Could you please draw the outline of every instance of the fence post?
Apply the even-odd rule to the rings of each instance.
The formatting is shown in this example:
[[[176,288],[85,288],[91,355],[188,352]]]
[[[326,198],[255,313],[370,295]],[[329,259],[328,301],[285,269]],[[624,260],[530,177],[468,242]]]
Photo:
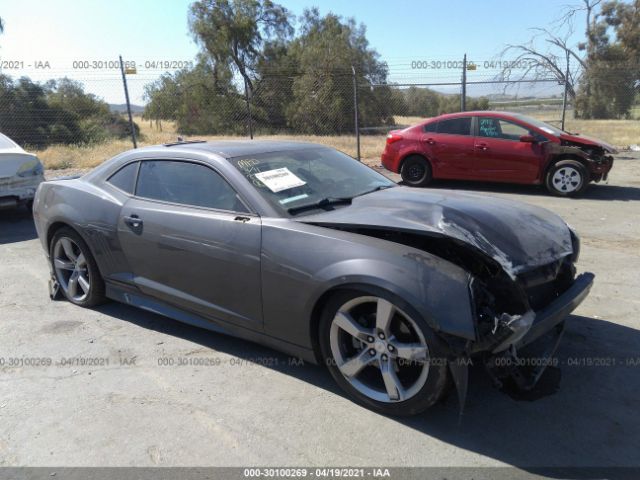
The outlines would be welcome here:
[[[360,136],[359,126],[358,111],[358,104],[357,83],[356,72],[354,66],[351,66],[352,72],[353,91],[354,105],[354,120],[356,140],[357,150],[357,157],[358,161],[361,161]]]
[[[246,100],[246,102],[248,118],[248,126],[250,139],[253,139],[252,112],[251,114],[251,111],[249,93],[248,86],[246,78],[242,77],[244,78],[245,102]]]
[[[467,61],[467,57],[465,52],[463,59],[462,85],[461,96],[461,110],[462,112],[466,111],[466,81]]]
[[[566,113],[567,101],[569,81],[569,67],[570,59],[569,54],[570,53],[566,52],[566,70],[564,82],[564,89],[562,109],[561,130],[565,130],[565,123]]]
[[[137,143],[135,131],[134,124],[132,117],[131,107],[130,102],[127,84],[122,56],[119,56],[120,67],[124,89],[126,103],[128,114],[129,123],[133,145],[134,149],[137,149]]]

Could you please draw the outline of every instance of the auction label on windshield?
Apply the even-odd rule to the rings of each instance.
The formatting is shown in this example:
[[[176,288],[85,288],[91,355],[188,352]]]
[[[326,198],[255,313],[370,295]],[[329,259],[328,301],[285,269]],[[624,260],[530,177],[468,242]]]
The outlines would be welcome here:
[[[254,176],[270,189],[272,192],[277,193],[289,189],[301,186],[307,183],[294,174],[287,168],[283,166],[283,168],[276,169],[258,173],[257,172]]]

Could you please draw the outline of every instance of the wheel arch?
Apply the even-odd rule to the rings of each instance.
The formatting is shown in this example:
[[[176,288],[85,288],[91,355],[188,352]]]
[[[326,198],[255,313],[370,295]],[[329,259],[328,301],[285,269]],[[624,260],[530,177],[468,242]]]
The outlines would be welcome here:
[[[52,222],[47,229],[46,238],[47,254],[49,255],[51,248],[51,243],[56,233],[63,228],[68,228],[77,234],[84,242],[92,255],[98,269],[99,274],[103,276],[101,267],[95,252],[91,244],[81,230],[77,228],[69,222],[64,220],[57,220]]]
[[[422,152],[410,151],[403,155],[398,165],[398,173],[401,173],[405,161],[410,157],[422,157],[429,165],[433,176],[433,163],[429,157]]]
[[[566,160],[572,160],[576,161],[580,163],[586,168],[589,175],[588,181],[590,181],[590,175],[589,162],[584,157],[574,153],[560,153],[553,156],[547,164],[545,168],[541,180],[546,183],[547,176],[551,168],[556,164],[561,161]]]
[[[428,302],[421,302],[417,297],[395,283],[373,278],[352,278],[342,277],[339,282],[332,285],[315,298],[310,309],[309,330],[311,345],[318,363],[322,363],[322,356],[320,352],[320,344],[319,331],[322,314],[329,300],[336,294],[343,291],[356,290],[379,296],[389,296],[404,311],[413,316],[421,318],[437,333],[465,337],[469,339],[475,338],[475,324],[469,310],[466,320],[457,325],[447,321],[445,317],[441,318],[436,318],[434,310],[438,305],[433,305]],[[469,286],[465,283],[461,290],[467,292]]]

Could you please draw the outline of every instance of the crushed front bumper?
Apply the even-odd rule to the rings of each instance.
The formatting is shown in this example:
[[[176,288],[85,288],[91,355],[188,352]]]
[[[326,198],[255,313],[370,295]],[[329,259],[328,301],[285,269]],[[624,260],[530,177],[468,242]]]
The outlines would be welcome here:
[[[584,300],[590,291],[595,277],[593,273],[586,272],[576,277],[571,287],[559,296],[546,307],[536,313],[535,317],[531,326],[524,336],[515,344],[516,348],[522,347],[531,343],[540,337],[560,323]]]
[[[512,331],[508,338],[502,340],[499,347],[494,348],[492,354],[485,354],[484,365],[498,388],[508,379],[512,379],[521,390],[531,390],[541,377],[547,366],[553,364],[552,359],[561,341],[565,327],[564,321],[569,314],[579,306],[589,293],[595,277],[593,273],[584,273],[577,276],[570,287],[544,308],[536,312],[530,311],[512,324]],[[450,370],[458,395],[461,413],[463,409],[467,393],[468,377],[468,363],[463,357],[449,363]],[[524,359],[520,355],[530,349],[535,358]]]
[[[593,284],[594,277],[593,273],[583,273],[576,278],[570,288],[543,309],[536,313],[526,332],[514,332],[512,338],[518,338],[512,342],[509,347],[498,354],[485,358],[485,367],[498,387],[502,386],[506,380],[512,380],[519,390],[531,390],[535,386],[547,367],[555,363],[553,358],[562,338],[565,328],[565,319],[587,296]]]

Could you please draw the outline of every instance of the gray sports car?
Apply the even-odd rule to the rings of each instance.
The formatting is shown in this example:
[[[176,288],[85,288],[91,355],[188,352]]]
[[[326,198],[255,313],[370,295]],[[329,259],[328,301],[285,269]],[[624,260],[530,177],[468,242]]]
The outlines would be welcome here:
[[[385,414],[404,415],[420,413],[442,398],[452,382],[463,401],[466,393],[469,358],[483,360],[497,383],[514,382],[521,388],[532,388],[562,335],[565,317],[587,296],[594,276],[587,272],[576,277],[575,266],[579,252],[578,236],[559,217],[545,210],[520,203],[466,193],[441,190],[418,190],[398,185],[343,153],[319,145],[289,142],[240,141],[236,142],[182,142],[124,152],[80,178],[51,180],[40,185],[35,199],[34,216],[39,237],[51,264],[51,296],[62,295],[78,306],[91,307],[109,298],[208,329],[230,333],[327,366],[338,384],[357,402]],[[539,355],[535,368],[524,369],[520,360],[530,347]]]

